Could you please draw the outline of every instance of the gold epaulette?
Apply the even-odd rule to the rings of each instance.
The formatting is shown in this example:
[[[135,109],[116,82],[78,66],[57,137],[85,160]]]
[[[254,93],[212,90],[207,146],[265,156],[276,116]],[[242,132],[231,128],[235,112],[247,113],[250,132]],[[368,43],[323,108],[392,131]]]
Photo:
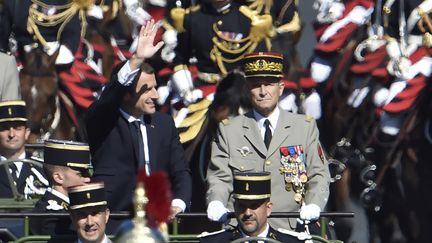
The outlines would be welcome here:
[[[74,0],[72,1],[80,7],[78,8],[85,9],[83,8],[88,8],[93,5],[93,2],[95,1],[91,0]]]
[[[180,7],[176,7],[172,9],[171,8],[170,15],[171,16],[173,23],[173,27],[180,33],[185,31],[184,28],[184,21],[185,15],[190,13],[191,12],[195,12],[199,10],[200,9],[200,5],[195,5],[185,9]]]
[[[307,115],[306,114],[305,121],[310,122],[314,119],[312,118],[314,117]]]

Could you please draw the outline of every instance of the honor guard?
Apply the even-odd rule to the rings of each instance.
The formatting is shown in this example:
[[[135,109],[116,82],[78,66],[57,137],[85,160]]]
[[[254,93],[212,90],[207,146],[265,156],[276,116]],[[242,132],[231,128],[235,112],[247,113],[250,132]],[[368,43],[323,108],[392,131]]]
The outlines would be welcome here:
[[[44,147],[44,169],[49,181],[50,185],[44,195],[36,204],[32,212],[40,213],[57,212],[66,212],[69,208],[69,199],[67,189],[72,186],[83,185],[90,182],[90,168],[91,170],[89,144],[70,141],[56,140],[46,140]],[[46,234],[50,235],[67,234],[74,234],[70,227],[70,219],[66,218],[35,218],[30,221],[30,229],[33,234]]]
[[[273,205],[271,201],[271,176],[269,172],[246,172],[244,173],[237,173],[234,175],[233,186],[234,211],[238,224],[236,228],[232,229],[219,231],[214,233],[204,233],[199,236],[200,242],[205,243],[230,242],[237,239],[251,237],[261,237],[270,238],[281,242],[288,243],[301,242],[297,237],[300,233],[286,230],[275,230],[267,221],[267,217],[271,214]],[[256,240],[248,242],[258,242]]]
[[[86,10],[93,5],[93,1],[89,0],[18,0],[12,2],[13,6],[14,32],[18,45],[18,50],[19,56],[23,57],[23,54],[30,51],[37,46],[41,46],[48,55],[53,55],[58,52],[56,60],[56,65],[67,65],[72,63],[80,42],[80,38],[84,36],[86,25]]]
[[[104,186],[104,182],[94,182],[86,185],[71,187],[68,190],[70,202],[69,212],[71,217],[72,223],[77,231],[78,237],[78,243],[110,243],[112,242],[105,233],[106,225],[109,219],[110,211],[107,206]]]
[[[175,8],[171,11],[174,26],[178,32],[178,43],[175,49],[174,68],[174,73],[172,77],[175,89],[185,103],[190,103],[204,96],[197,90],[194,92],[194,87],[217,84],[223,76],[235,68],[241,66],[242,60],[245,54],[255,51],[266,51],[270,50],[271,46],[270,38],[274,35],[274,30],[272,22],[272,18],[270,14],[265,14],[261,15],[256,12],[251,10],[248,6],[241,5],[235,1],[229,0],[225,1],[205,1],[201,4],[195,5],[187,9]],[[198,70],[198,76],[197,80],[192,80],[189,68],[190,63],[189,61],[192,57],[196,58],[196,66]]]
[[[25,144],[30,134],[30,130],[26,124],[27,120],[26,115],[26,105],[24,101],[19,100],[0,102],[0,154],[1,158],[0,175],[0,197],[22,197],[26,199],[34,198],[39,195],[43,195],[48,185],[48,181],[41,168],[29,163],[25,163],[22,161],[31,157],[25,152]],[[3,162],[8,160],[11,162]]]

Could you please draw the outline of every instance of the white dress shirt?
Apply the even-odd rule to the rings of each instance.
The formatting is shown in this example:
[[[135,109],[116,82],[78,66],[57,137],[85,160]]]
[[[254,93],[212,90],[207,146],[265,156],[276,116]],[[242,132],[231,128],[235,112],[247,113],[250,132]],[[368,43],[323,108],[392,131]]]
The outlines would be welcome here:
[[[14,162],[15,166],[17,167],[16,176],[18,179],[20,174],[20,173],[22,169],[23,163],[24,162]],[[24,152],[17,158],[20,160],[25,159],[26,157],[26,153]],[[1,156],[0,155],[0,160],[3,161],[8,160],[5,157]],[[12,173],[12,169],[9,168],[9,172]]]
[[[262,116],[262,115],[255,110],[253,110],[254,116],[257,122],[258,127],[260,130],[263,141],[264,139],[265,131],[266,129],[264,123],[266,119],[268,119],[270,123],[270,129],[273,136],[274,132],[274,131],[277,125],[278,120],[280,112],[280,110],[278,106],[276,106],[275,110],[267,117]]]
[[[267,222],[265,230],[256,236],[259,237],[267,237],[268,234],[270,229],[269,226],[269,225]],[[249,238],[250,236],[246,234],[242,231],[240,227],[239,228],[239,229],[243,237]],[[264,241],[258,240],[260,241],[256,241],[259,243],[265,243]]]

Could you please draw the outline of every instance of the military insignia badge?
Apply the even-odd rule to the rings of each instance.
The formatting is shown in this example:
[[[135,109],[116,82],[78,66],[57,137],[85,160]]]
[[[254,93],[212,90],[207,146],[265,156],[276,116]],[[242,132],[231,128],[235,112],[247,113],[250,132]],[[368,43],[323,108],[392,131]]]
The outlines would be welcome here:
[[[47,204],[46,209],[51,210],[57,211],[60,210],[64,209],[64,207],[58,204],[58,202],[54,200],[48,200],[48,206]]]
[[[250,147],[244,146],[240,148],[235,149],[243,156],[241,157],[246,157],[247,155],[252,154],[252,150],[251,152],[249,148]]]

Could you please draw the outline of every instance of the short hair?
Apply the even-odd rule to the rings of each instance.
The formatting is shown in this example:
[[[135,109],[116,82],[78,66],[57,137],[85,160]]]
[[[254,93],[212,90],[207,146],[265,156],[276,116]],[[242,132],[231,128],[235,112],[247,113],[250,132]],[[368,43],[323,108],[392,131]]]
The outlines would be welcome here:
[[[61,166],[49,164],[44,163],[43,165],[43,169],[45,174],[46,175],[49,182],[49,185],[52,186],[54,181],[54,180],[53,176],[54,172],[58,171],[62,171],[67,169],[68,167]]]

